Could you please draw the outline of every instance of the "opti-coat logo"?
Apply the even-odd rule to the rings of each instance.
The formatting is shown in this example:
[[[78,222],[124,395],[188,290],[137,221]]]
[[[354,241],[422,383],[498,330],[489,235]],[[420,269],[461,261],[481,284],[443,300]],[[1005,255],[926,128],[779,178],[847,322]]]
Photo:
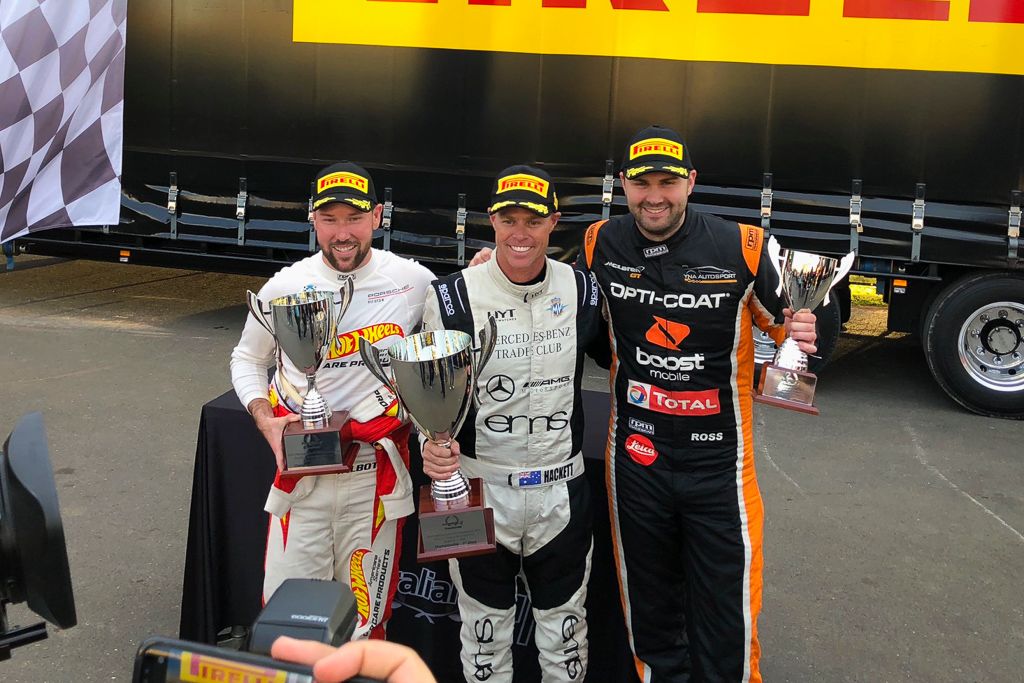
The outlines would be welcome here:
[[[373,344],[390,336],[404,337],[404,331],[400,325],[393,323],[381,323],[355,330],[342,333],[332,342],[328,355],[328,360],[332,360],[350,355],[357,351],[361,339]]]
[[[641,303],[662,306],[666,308],[699,309],[703,308],[718,309],[724,299],[730,298],[728,292],[695,295],[687,293],[667,293],[663,295],[651,290],[627,286],[620,283],[612,282],[609,286],[609,290],[612,296],[619,299],[628,300],[636,299]]]
[[[532,192],[546,199],[548,195],[549,183],[541,178],[527,174],[516,174],[503,177],[498,180],[497,193],[501,193],[516,190],[524,190]]]
[[[363,567],[363,559],[370,551],[366,549],[357,549],[350,558],[350,586],[356,601],[356,605],[360,620],[360,626],[367,625],[369,618],[370,611],[369,600],[369,593]]]
[[[645,337],[647,341],[657,346],[670,350],[679,350],[682,342],[690,333],[690,327],[685,324],[653,315],[654,323],[647,332]]]
[[[368,180],[364,177],[354,173],[348,172],[335,172],[323,177],[317,181],[317,194],[321,193],[329,189],[335,189],[345,187],[349,187],[363,193],[368,192]]]
[[[625,449],[632,459],[639,464],[644,466],[648,466],[656,460],[659,454],[651,441],[647,437],[636,434],[631,434],[625,441]]]
[[[176,672],[172,670],[168,673],[184,683],[223,683],[227,682],[250,683],[286,683],[288,676],[286,672],[230,661],[215,657],[183,651],[179,662],[180,670]],[[168,668],[173,669],[172,662],[176,661],[172,657],[168,662]]]
[[[632,160],[647,155],[669,156],[681,160],[683,159],[683,149],[682,145],[676,142],[662,138],[650,138],[638,142],[631,145],[629,158]]]
[[[713,389],[698,391],[685,391],[677,392],[667,391],[655,386],[630,380],[627,391],[627,398],[630,404],[655,412],[674,415],[698,416],[719,414],[721,410],[719,402],[719,389]]]
[[[398,0],[294,0],[293,40],[301,42],[338,43],[525,53],[651,58],[677,60],[1019,74],[1024,74],[1024,61],[1019,56],[1024,16],[1020,0],[875,0],[836,0],[830,3],[807,0],[698,0],[684,3],[661,0]],[[614,36],[614,40],[595,40],[594,36]],[[359,31],[346,30],[350,25],[363,28]]]

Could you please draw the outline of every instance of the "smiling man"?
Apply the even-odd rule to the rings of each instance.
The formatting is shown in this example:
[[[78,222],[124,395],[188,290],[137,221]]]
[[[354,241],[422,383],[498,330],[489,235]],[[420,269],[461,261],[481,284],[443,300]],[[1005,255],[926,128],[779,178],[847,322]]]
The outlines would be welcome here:
[[[646,683],[760,682],[757,619],[761,604],[763,509],[754,469],[752,420],[753,324],[771,333],[780,343],[787,327],[805,352],[814,353],[815,316],[808,311],[791,314],[776,295],[777,275],[768,260],[762,229],[725,220],[687,207],[697,176],[687,145],[676,131],[654,125],[638,132],[627,145],[620,175],[630,213],[589,227],[579,263],[595,275],[607,302],[616,361],[611,370],[612,416],[606,463],[613,540],[623,607],[639,678]]]
[[[483,479],[487,503],[493,508],[498,549],[495,554],[450,560],[450,571],[459,592],[463,670],[467,681],[510,682],[513,675],[512,650],[517,578],[521,573],[529,588],[536,625],[535,636],[544,683],[582,681],[587,669],[588,649],[585,601],[592,546],[590,492],[582,470],[583,409],[580,384],[584,351],[601,356],[607,345],[600,328],[600,297],[592,276],[546,257],[549,238],[560,216],[554,187],[547,172],[528,166],[514,166],[503,170],[495,180],[489,210],[496,243],[493,259],[435,282],[424,311],[425,329],[457,329],[476,336],[493,314],[499,331],[495,351],[476,379],[480,406],[472,410],[449,449],[430,442],[423,445],[424,472],[433,479],[447,479],[459,465],[467,476]]]
[[[350,473],[282,479],[283,457],[280,438],[287,423],[297,421],[302,399],[297,387],[306,387],[305,375],[285,354],[268,388],[266,371],[275,364],[275,339],[250,315],[231,359],[232,381],[237,394],[274,451],[279,471],[265,506],[271,516],[265,565],[264,602],[287,577],[343,581],[363,597],[355,637],[382,637],[396,583],[402,519],[413,511],[408,464],[408,427],[396,418],[394,396],[372,376],[360,360],[358,344],[371,343],[381,348],[417,330],[421,323],[423,301],[434,274],[415,262],[371,247],[374,230],[383,214],[370,175],[357,164],[342,162],[321,170],[316,176],[312,218],[320,251],[278,272],[260,289],[259,298],[265,302],[309,289],[336,291],[349,279],[353,285],[353,298],[316,380],[318,388],[333,410],[351,412],[342,431],[360,445]]]

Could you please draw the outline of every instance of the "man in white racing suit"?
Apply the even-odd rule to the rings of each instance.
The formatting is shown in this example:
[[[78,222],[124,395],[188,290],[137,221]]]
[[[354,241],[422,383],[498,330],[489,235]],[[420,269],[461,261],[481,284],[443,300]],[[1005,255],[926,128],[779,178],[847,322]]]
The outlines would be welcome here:
[[[544,171],[527,166],[513,166],[503,171],[495,181],[489,213],[495,232],[495,258],[483,265],[469,268],[435,282],[424,309],[424,329],[458,329],[476,337],[492,314],[496,319],[498,335],[494,353],[477,378],[479,408],[472,411],[449,449],[430,441],[423,444],[424,472],[433,479],[445,479],[459,466],[467,477],[483,479],[487,505],[493,508],[498,550],[493,554],[450,560],[451,575],[459,593],[463,669],[467,681],[510,682],[513,674],[512,646],[518,575],[527,583],[536,623],[535,637],[544,681],[583,681],[587,666],[587,630],[585,602],[592,547],[590,491],[582,470],[583,409],[580,385],[584,352],[602,341],[599,291],[593,279],[569,265],[545,258],[549,236],[560,216],[551,179]]]
[[[280,439],[286,423],[298,420],[302,399],[295,387],[305,387],[305,376],[284,353],[268,390],[267,370],[275,364],[275,339],[250,315],[231,358],[232,381],[238,396],[273,449],[279,469],[265,508],[271,514],[265,566],[264,603],[286,578],[336,579],[352,587],[359,614],[355,637],[383,638],[397,577],[402,523],[413,510],[408,463],[408,425],[398,419],[395,397],[374,378],[361,361],[357,345],[370,342],[380,349],[420,328],[424,296],[434,275],[420,264],[371,247],[373,232],[382,214],[369,173],[357,165],[345,162],[326,167],[317,175],[314,202],[314,226],[321,251],[279,271],[261,289],[258,296],[264,302],[308,289],[336,291],[351,278],[354,295],[317,377],[317,386],[333,411],[351,411],[343,433],[359,445],[351,473],[301,477],[281,477],[284,462]]]

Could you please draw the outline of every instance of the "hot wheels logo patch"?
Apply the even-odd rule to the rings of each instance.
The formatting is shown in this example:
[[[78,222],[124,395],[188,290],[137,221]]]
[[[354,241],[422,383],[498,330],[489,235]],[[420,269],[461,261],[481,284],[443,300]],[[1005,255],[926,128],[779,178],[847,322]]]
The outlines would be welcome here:
[[[363,559],[370,551],[366,549],[357,549],[350,558],[350,586],[356,601],[357,611],[360,617],[360,626],[368,623],[370,610],[369,605],[369,594],[363,566]]]
[[[400,325],[393,323],[380,323],[366,327],[339,334],[332,344],[328,354],[328,359],[332,360],[354,354],[358,349],[359,340],[364,339],[369,343],[374,344],[382,339],[392,336],[403,337],[404,331]]]

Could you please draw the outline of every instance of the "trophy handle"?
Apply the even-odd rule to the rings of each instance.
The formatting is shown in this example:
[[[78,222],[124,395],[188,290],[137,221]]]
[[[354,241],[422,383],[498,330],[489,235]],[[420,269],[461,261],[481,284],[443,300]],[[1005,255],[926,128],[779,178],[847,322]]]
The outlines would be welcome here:
[[[493,353],[496,345],[497,333],[496,318],[488,312],[488,319],[486,325],[478,332],[479,346],[473,352],[472,400],[475,407],[479,408],[479,397],[477,379]]]
[[[776,296],[781,295],[783,288],[782,275],[782,264],[784,260],[784,252],[774,235],[769,237],[767,245],[767,250],[769,257],[769,261],[779,276],[779,283],[775,292]]]
[[[348,277],[343,282],[338,292],[335,296],[335,317],[336,321],[340,322],[352,302],[354,290],[353,277]]]
[[[377,351],[373,345],[364,339],[360,339],[358,348],[361,357],[366,367],[380,382],[397,396],[399,395],[396,387],[390,379],[381,362]]]
[[[263,303],[253,291],[247,289],[247,304],[250,312],[258,323],[272,335],[274,334],[273,328],[267,316],[270,316],[270,308]]]
[[[851,251],[841,259],[836,269],[833,281],[825,298],[824,303],[827,305],[830,301],[830,295],[832,287],[839,281],[849,273],[853,266],[856,256],[856,252]]]

